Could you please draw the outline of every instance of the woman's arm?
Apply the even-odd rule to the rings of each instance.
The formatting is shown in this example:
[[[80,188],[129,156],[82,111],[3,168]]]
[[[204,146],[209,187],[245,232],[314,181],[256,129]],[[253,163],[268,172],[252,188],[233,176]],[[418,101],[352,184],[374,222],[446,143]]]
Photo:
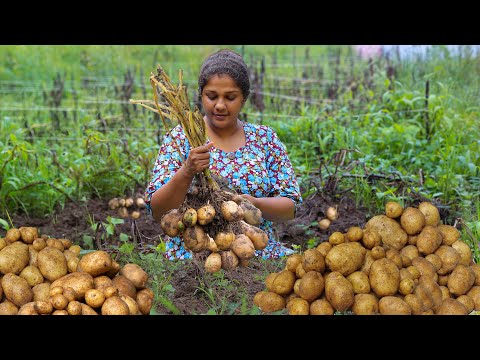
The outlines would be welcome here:
[[[258,198],[251,196],[247,194],[242,194],[241,196],[247,199],[256,207],[262,212],[262,218],[274,222],[285,222],[294,218],[295,214],[295,205],[293,200],[289,198],[280,196],[274,197],[268,197]]]
[[[200,146],[191,150],[186,161],[178,170],[167,183],[153,193],[150,204],[153,216],[159,223],[165,213],[172,209],[180,207],[183,202],[194,177],[198,173],[209,167],[210,159],[210,155],[209,150],[213,145],[212,141],[206,145]]]

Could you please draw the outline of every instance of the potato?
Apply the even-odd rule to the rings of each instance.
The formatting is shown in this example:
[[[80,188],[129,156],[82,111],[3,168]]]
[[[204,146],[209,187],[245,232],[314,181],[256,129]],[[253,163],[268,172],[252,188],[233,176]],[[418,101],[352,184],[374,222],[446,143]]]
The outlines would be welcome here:
[[[32,227],[20,227],[19,229],[21,236],[22,241],[27,244],[32,244],[35,239],[38,238],[38,232],[36,228]]]
[[[371,249],[371,255],[374,260],[377,260],[386,257],[386,252],[384,248],[380,246],[376,246]]]
[[[322,294],[324,290],[325,286],[324,280],[320,272],[314,271],[308,271],[302,278],[299,287],[299,293],[300,297],[306,300],[310,303],[315,300],[319,298]],[[293,282],[296,280],[293,277],[292,288],[293,290]],[[273,281],[276,282],[278,277]]]
[[[403,207],[398,202],[392,201],[390,201],[385,204],[385,212],[386,216],[393,219],[397,218],[401,216],[403,212]]]
[[[254,295],[253,302],[255,306],[259,307],[260,302],[260,298],[265,294],[269,292],[263,290],[258,292]]]
[[[331,223],[331,220],[327,219],[328,218],[318,219],[318,226],[321,231],[325,231],[326,230],[330,227]]]
[[[6,299],[13,303],[17,306],[20,307],[29,302],[33,301],[33,293],[27,281],[23,278],[13,273],[6,273],[2,278],[0,283],[4,293]]]
[[[442,235],[443,240],[442,244],[445,245],[450,246],[455,242],[460,239],[461,233],[454,227],[450,225],[444,225],[442,224],[437,226]]]
[[[467,295],[462,295],[458,297],[457,296],[456,300],[461,303],[466,307],[467,311],[467,313],[471,313],[475,308],[475,303],[471,297]]]
[[[367,250],[366,252],[364,261],[362,266],[360,269],[360,271],[364,272],[368,277],[370,271],[371,265],[375,260],[372,256],[370,250]]]
[[[457,265],[451,273],[448,278],[447,285],[449,292],[457,297],[465,294],[471,289],[475,282],[475,274],[473,270],[469,267],[462,265]]]
[[[295,273],[296,277],[301,279],[305,274],[306,272],[303,267],[302,263],[299,263],[297,267]]]
[[[192,208],[189,208],[184,212],[182,220],[183,224],[187,227],[191,227],[195,225],[197,222],[197,214],[196,210]]]
[[[93,277],[89,274],[85,272],[75,272],[66,275],[54,281],[51,285],[51,289],[57,286],[59,286],[63,288],[70,287],[75,291],[77,301],[83,301],[86,291],[94,288],[94,284]]]
[[[274,292],[280,295],[286,295],[292,292],[293,290],[294,283],[296,279],[295,274],[288,270],[284,270],[275,275],[277,276],[272,278],[270,287],[272,292]]]
[[[134,299],[130,297],[125,295],[121,295],[120,297],[127,305],[129,309],[129,314],[132,315],[137,315],[139,311],[138,305]]]
[[[133,263],[129,263],[124,265],[122,269],[119,271],[119,275],[123,275],[133,283],[137,290],[145,288],[148,278],[148,274],[138,265]]]
[[[442,293],[442,301],[446,300],[444,299],[450,298],[452,297],[447,287],[445,286],[439,286]]]
[[[331,245],[338,245],[345,242],[345,235],[340,232],[334,232],[329,236],[328,241]]]
[[[70,315],[83,315],[82,307],[82,303],[74,300],[69,302],[66,308],[67,313]]]
[[[324,298],[323,298],[313,301],[310,305],[309,311],[310,315],[333,315],[335,311],[331,304]]]
[[[112,280],[113,286],[115,286],[118,290],[119,296],[124,295],[131,296],[129,297],[135,298],[136,296],[137,291],[135,286],[129,279],[122,275],[116,275]]]
[[[118,295],[118,290],[115,286],[111,285],[113,286],[108,286],[102,289],[103,293],[104,291],[105,298],[108,298],[112,296]],[[138,291],[137,294],[138,296]]]
[[[20,307],[18,311],[17,315],[40,315],[35,311],[34,304],[35,306],[35,302],[28,302]]]
[[[298,264],[302,262],[302,255],[298,254],[293,254],[289,256],[288,256],[286,261],[286,265],[285,269],[290,271],[295,274]]]
[[[352,306],[352,310],[355,315],[374,315],[378,314],[379,310],[378,305],[378,300],[376,296],[372,294],[362,293],[357,293],[354,298],[354,302]]]
[[[478,264],[473,264],[469,266],[473,271],[475,275],[475,281],[474,285],[479,286],[480,284],[480,265]]]
[[[341,273],[336,271],[333,271],[325,277],[325,297],[329,302],[335,310],[342,312],[348,309],[353,305],[354,301],[354,294],[352,285]]]
[[[120,264],[116,261],[117,260],[112,259],[112,264],[110,270],[103,275],[105,275],[111,279],[117,275],[121,268]]]
[[[427,310],[422,301],[419,297],[413,294],[406,294],[403,300],[409,305],[409,306],[413,315],[417,315],[421,314],[425,311]]]
[[[66,297],[69,302],[74,301],[76,298],[77,297],[74,289],[70,287],[67,287],[63,289],[63,293],[62,294]]]
[[[470,297],[474,301],[475,305],[475,311],[480,311],[480,286],[473,286],[467,293],[466,295]]]
[[[243,229],[245,234],[252,242],[256,250],[263,250],[268,244],[268,236],[266,232],[259,228],[252,225],[248,225],[248,224],[242,221]]]
[[[418,210],[419,210],[424,214],[425,218],[425,225],[436,226],[439,224],[440,220],[440,215],[437,207],[431,203],[429,202],[421,202],[418,206]]]
[[[347,276],[347,279],[352,285],[353,290],[355,294],[367,294],[371,291],[368,275],[361,271],[357,271]]]
[[[386,258],[382,258],[373,262],[370,269],[369,278],[371,287],[374,292],[376,296],[381,297],[390,295],[394,295],[398,291],[400,282],[400,272],[397,266],[391,260]]]
[[[61,310],[54,310],[51,315],[69,315],[67,310],[63,310],[65,309]]]
[[[33,296],[33,301],[48,301],[50,296],[50,283],[48,282],[44,282],[42,283],[37,285],[32,288]]]
[[[407,268],[407,269],[412,276],[412,279],[418,279],[421,275],[420,271],[416,266],[412,265]]]
[[[0,315],[17,315],[18,313],[19,307],[18,307],[13,303],[7,300],[5,300],[1,303],[0,304]]]
[[[19,276],[25,279],[30,287],[33,287],[43,282],[45,280],[44,279],[40,271],[37,267],[33,266],[27,266],[20,272]]]
[[[345,235],[346,240],[350,242],[357,242],[362,240],[363,236],[363,231],[360,227],[356,226],[352,226],[354,227],[350,227]]]
[[[46,241],[46,240],[42,238],[38,238],[34,240],[32,244],[33,248],[37,251],[39,251],[41,250],[47,246]]]
[[[302,298],[298,297],[293,299],[289,302],[287,308],[289,316],[290,315],[309,315],[310,311],[310,305],[308,301]]]
[[[320,252],[315,249],[308,249],[303,253],[302,260],[302,266],[306,273],[307,272],[312,271],[316,271],[320,273],[324,272],[325,268],[325,260],[323,256]]]
[[[230,249],[232,243],[235,238],[235,234],[232,232],[217,232],[214,238],[215,243],[216,243],[218,248],[225,251]]]
[[[403,254],[400,254],[400,256],[402,263],[402,267],[404,268],[408,268],[412,263],[411,259],[407,256]]]
[[[325,241],[321,243],[316,247],[316,250],[322,254],[324,258],[327,254],[332,248],[333,247],[331,243],[327,241]],[[343,237],[343,234],[342,235]]]
[[[298,296],[296,297],[300,297],[300,293],[299,288],[300,290],[301,279],[297,279],[294,284],[294,294]]]
[[[426,256],[425,255],[425,259],[431,263],[434,267],[435,271],[437,271],[441,268],[442,264],[442,260],[441,259],[438,255],[434,254],[430,254]]]
[[[420,273],[420,275],[427,275],[433,278],[437,279],[438,277],[437,273],[435,270],[435,268],[431,262],[422,257],[418,257],[413,259],[412,260],[412,266],[416,267]]]
[[[202,226],[205,225],[209,224],[214,218],[216,214],[216,212],[214,208],[211,204],[207,204],[197,209],[197,223]]]
[[[337,271],[346,276],[360,269],[363,263],[365,257],[366,251],[360,244],[356,243],[344,243],[336,246],[331,249],[328,253],[325,259],[325,263],[332,272]]]
[[[371,218],[365,225],[364,230],[375,230],[381,237],[383,245],[384,243],[388,248],[392,248],[398,250],[402,249],[406,244],[408,239],[407,234],[398,222],[387,216],[383,215],[378,215]]]
[[[91,308],[96,309],[102,307],[102,306],[106,299],[104,294],[102,290],[96,289],[90,289],[86,291],[85,296],[85,303],[91,307]]]
[[[439,275],[437,281],[440,286],[447,286],[448,282],[448,279],[449,275]]]
[[[94,278],[93,279],[94,284],[94,288],[102,291],[106,288],[114,285],[112,279],[105,275],[101,275]]]
[[[81,315],[99,315],[96,311],[86,304],[84,303],[80,303],[81,305]]]
[[[110,270],[112,264],[112,260],[110,255],[106,251],[100,250],[88,253],[82,256],[77,265],[77,272],[86,272],[94,277],[104,274]]]
[[[104,315],[129,315],[130,311],[128,306],[125,301],[124,301],[118,296],[113,296],[111,297],[106,299],[101,307],[101,314]]]
[[[50,287],[49,295],[50,297],[55,295],[58,294],[63,294],[63,287],[61,286],[55,285],[57,286]]]
[[[225,270],[232,270],[237,267],[239,263],[239,259],[238,258],[233,251],[229,250],[227,251],[223,251],[220,253],[222,262],[222,268]]]
[[[51,302],[49,301],[35,301],[34,304],[34,309],[36,313],[41,314],[50,314],[52,311],[53,313],[53,307]]]
[[[17,275],[28,265],[29,261],[29,246],[21,242],[14,242],[0,250],[0,272],[4,274],[11,273]]]
[[[68,266],[68,261],[71,259],[78,259],[78,255],[74,252],[70,250],[67,249],[63,251],[63,253],[67,261],[67,268]]]
[[[261,224],[263,220],[261,211],[248,201],[242,201],[240,205],[242,209],[244,214],[243,217],[246,223],[251,224],[249,225],[257,226]]]
[[[30,258],[28,265],[37,267],[38,269],[38,251],[34,249],[33,245],[28,245],[29,256]]]
[[[178,222],[182,220],[183,216],[183,214],[177,209],[171,209],[161,218],[160,225],[162,229],[168,236],[173,237],[177,236],[180,234],[180,230],[178,228]]]
[[[81,247],[79,245],[71,245],[69,248],[69,250],[77,254],[78,257],[80,255]]]
[[[442,243],[442,237],[441,233],[437,228],[430,225],[426,225],[421,231],[418,235],[417,239],[417,243],[416,245],[420,253],[426,255],[434,253]]]
[[[46,240],[46,245],[57,249],[62,252],[65,250],[63,244],[60,240],[52,238],[50,238]]]
[[[79,260],[79,258],[70,258],[67,262],[67,269],[69,273],[72,273],[77,271],[78,264]]]
[[[154,298],[154,294],[152,290],[149,288],[145,288],[137,292],[137,295],[135,299],[137,303],[138,307],[139,310],[142,315],[149,315],[152,307]]]
[[[185,247],[194,252],[199,252],[207,249],[209,243],[209,239],[202,226],[198,225],[194,225],[193,227],[186,228],[183,234],[183,238]]]
[[[19,229],[15,228],[11,228],[6,232],[5,239],[6,243],[9,244],[13,243],[21,239],[21,234]]]
[[[458,263],[466,266],[470,266],[471,265],[472,257],[472,252],[470,248],[466,243],[461,240],[458,240],[452,244],[451,247],[457,251],[460,256],[460,259]]]
[[[69,302],[67,298],[62,294],[56,294],[50,297],[50,301],[53,307],[54,308],[58,310],[64,310],[67,306]]]
[[[397,297],[393,296],[384,296],[379,300],[378,305],[379,310],[380,314],[385,315],[411,315],[412,311],[409,305],[403,300]]]
[[[385,257],[391,260],[396,265],[399,270],[403,267],[403,264],[401,256],[399,252],[400,251],[398,251],[394,249],[387,249],[385,253]]]
[[[248,259],[252,258],[255,254],[255,248],[252,242],[249,237],[243,234],[237,234],[235,237],[234,241],[232,242],[231,249],[239,259]]]
[[[412,260],[415,258],[420,256],[420,254],[417,247],[413,245],[406,245],[405,247],[400,250],[400,254],[408,257]]]
[[[222,264],[221,259],[221,255],[218,253],[212,253],[206,258],[205,263],[205,270],[210,273],[214,273],[220,270]]]
[[[442,262],[442,267],[436,272],[440,275],[445,275],[450,273],[459,263],[461,258],[459,252],[450,246],[442,245],[434,253],[441,258]]]
[[[424,286],[430,293],[432,297],[433,303],[432,308],[435,312],[437,309],[441,304],[443,300],[443,295],[439,285],[438,284],[433,278],[427,275],[422,275],[419,279],[419,285],[417,286]]]
[[[362,242],[363,246],[367,249],[371,249],[375,247],[376,246],[380,246],[381,244],[381,237],[379,233],[373,229],[368,229],[370,230],[365,230],[363,231]]]
[[[285,299],[280,295],[276,293],[272,292],[267,292],[261,296],[258,300],[259,305],[258,306],[262,312],[266,313],[270,313],[282,310],[286,307]]]
[[[416,235],[408,235],[408,237],[407,244],[410,245],[415,245],[416,247],[417,241],[418,236]]]
[[[437,315],[467,315],[468,313],[468,309],[463,304],[456,300],[451,298],[444,300],[435,313]]]
[[[403,295],[405,295],[412,294],[415,286],[414,281],[414,280],[410,278],[406,278],[402,280],[401,279],[399,286],[399,292]]]
[[[418,234],[422,230],[425,225],[425,216],[421,211],[416,208],[411,207],[407,207],[403,212],[400,218],[400,222],[401,226],[405,231],[409,235],[414,235]]]
[[[56,280],[60,278],[68,273],[66,258],[61,251],[55,248],[47,246],[38,253],[37,264],[38,262],[38,267],[42,275],[51,282]]]

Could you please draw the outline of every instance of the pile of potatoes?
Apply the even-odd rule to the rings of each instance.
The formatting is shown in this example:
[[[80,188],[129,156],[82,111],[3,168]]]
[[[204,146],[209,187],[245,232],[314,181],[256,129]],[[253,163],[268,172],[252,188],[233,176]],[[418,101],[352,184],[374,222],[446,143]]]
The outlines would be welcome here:
[[[148,274],[137,264],[128,263],[122,267],[105,251],[95,251],[80,255],[81,247],[73,244],[71,240],[51,238],[45,235],[39,236],[38,229],[33,227],[9,228],[4,239],[0,237],[0,315],[149,315],[153,303],[154,293],[148,286]]]
[[[117,210],[118,215],[122,218],[127,218],[129,217],[135,220],[141,216],[141,209],[145,209],[145,201],[142,197],[138,197],[134,199],[130,197],[124,198],[113,198],[109,200],[108,205],[111,210]]]
[[[207,272],[214,273],[221,269],[231,270],[239,266],[247,266],[250,259],[255,255],[255,251],[264,249],[268,243],[268,235],[257,226],[263,221],[261,211],[244,198],[236,194],[229,200],[220,202],[218,212],[212,204],[207,203],[197,208],[189,207],[182,211],[178,209],[172,209],[161,218],[161,226],[164,232],[170,237],[179,236],[183,238],[185,247],[193,252],[208,252],[204,265]],[[214,222],[228,225],[223,228],[213,230],[209,225]]]
[[[327,242],[320,243],[316,248],[307,250],[302,254],[293,254],[288,257],[284,271],[269,274],[266,279],[266,289],[257,293],[253,301],[265,314],[286,309],[290,315],[332,315],[336,312],[352,312],[359,315],[422,315],[435,314],[439,315],[454,314],[464,315],[480,310],[480,265],[474,263],[470,247],[460,239],[461,233],[453,226],[441,223],[438,208],[429,202],[422,202],[417,207],[403,208],[398,202],[388,202],[385,206],[385,214],[374,216],[363,227],[350,227],[346,233],[333,232]]]

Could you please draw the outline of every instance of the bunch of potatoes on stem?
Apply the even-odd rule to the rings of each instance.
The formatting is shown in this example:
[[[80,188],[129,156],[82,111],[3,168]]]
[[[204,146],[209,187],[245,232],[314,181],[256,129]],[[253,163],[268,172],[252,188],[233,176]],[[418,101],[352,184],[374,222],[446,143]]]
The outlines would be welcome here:
[[[471,248],[461,238],[461,234],[457,228],[441,223],[438,208],[430,202],[422,202],[416,207],[402,207],[399,203],[391,201],[385,204],[385,214],[374,216],[361,228],[356,226],[349,228],[346,233],[333,232],[327,241],[321,243],[315,248],[306,250],[303,254],[293,254],[288,257],[284,271],[269,274],[266,278],[266,289],[257,293],[253,301],[263,312],[268,313],[287,309],[289,315],[332,315],[336,312],[352,312],[358,315],[430,315],[464,315],[480,310],[480,266],[473,261]]]
[[[215,191],[197,186],[192,186],[186,196],[184,203],[177,209],[172,209],[161,218],[161,226],[166,235],[171,237],[182,236],[185,247],[195,253],[204,252],[208,254],[204,265],[207,272],[214,273],[221,269],[231,270],[239,266],[247,266],[250,259],[255,255],[255,251],[264,249],[268,243],[268,235],[258,227],[262,221],[261,211],[241,196],[229,190],[219,189]]]
[[[81,255],[81,247],[72,243],[70,239],[58,239],[39,234],[38,229],[34,227],[9,228],[4,239],[0,237],[0,315],[149,315],[153,303],[154,293],[148,286],[148,275],[138,264],[128,263],[122,267],[107,251],[97,250]]]

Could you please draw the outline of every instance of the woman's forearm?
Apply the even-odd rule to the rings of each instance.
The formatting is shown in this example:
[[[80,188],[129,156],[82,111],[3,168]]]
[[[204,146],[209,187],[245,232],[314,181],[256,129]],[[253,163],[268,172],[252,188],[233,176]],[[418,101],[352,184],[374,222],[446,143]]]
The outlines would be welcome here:
[[[180,207],[184,200],[193,179],[193,177],[187,174],[183,166],[181,167],[166,184],[156,191],[152,196],[150,205],[152,209],[152,215],[159,223],[165,213],[172,209]]]
[[[295,210],[294,212],[295,205],[293,200],[289,198],[285,197],[266,197],[262,198],[256,198],[252,201],[253,205],[257,207],[262,213],[262,217],[267,220],[275,222],[283,222],[294,219],[295,214]]]

